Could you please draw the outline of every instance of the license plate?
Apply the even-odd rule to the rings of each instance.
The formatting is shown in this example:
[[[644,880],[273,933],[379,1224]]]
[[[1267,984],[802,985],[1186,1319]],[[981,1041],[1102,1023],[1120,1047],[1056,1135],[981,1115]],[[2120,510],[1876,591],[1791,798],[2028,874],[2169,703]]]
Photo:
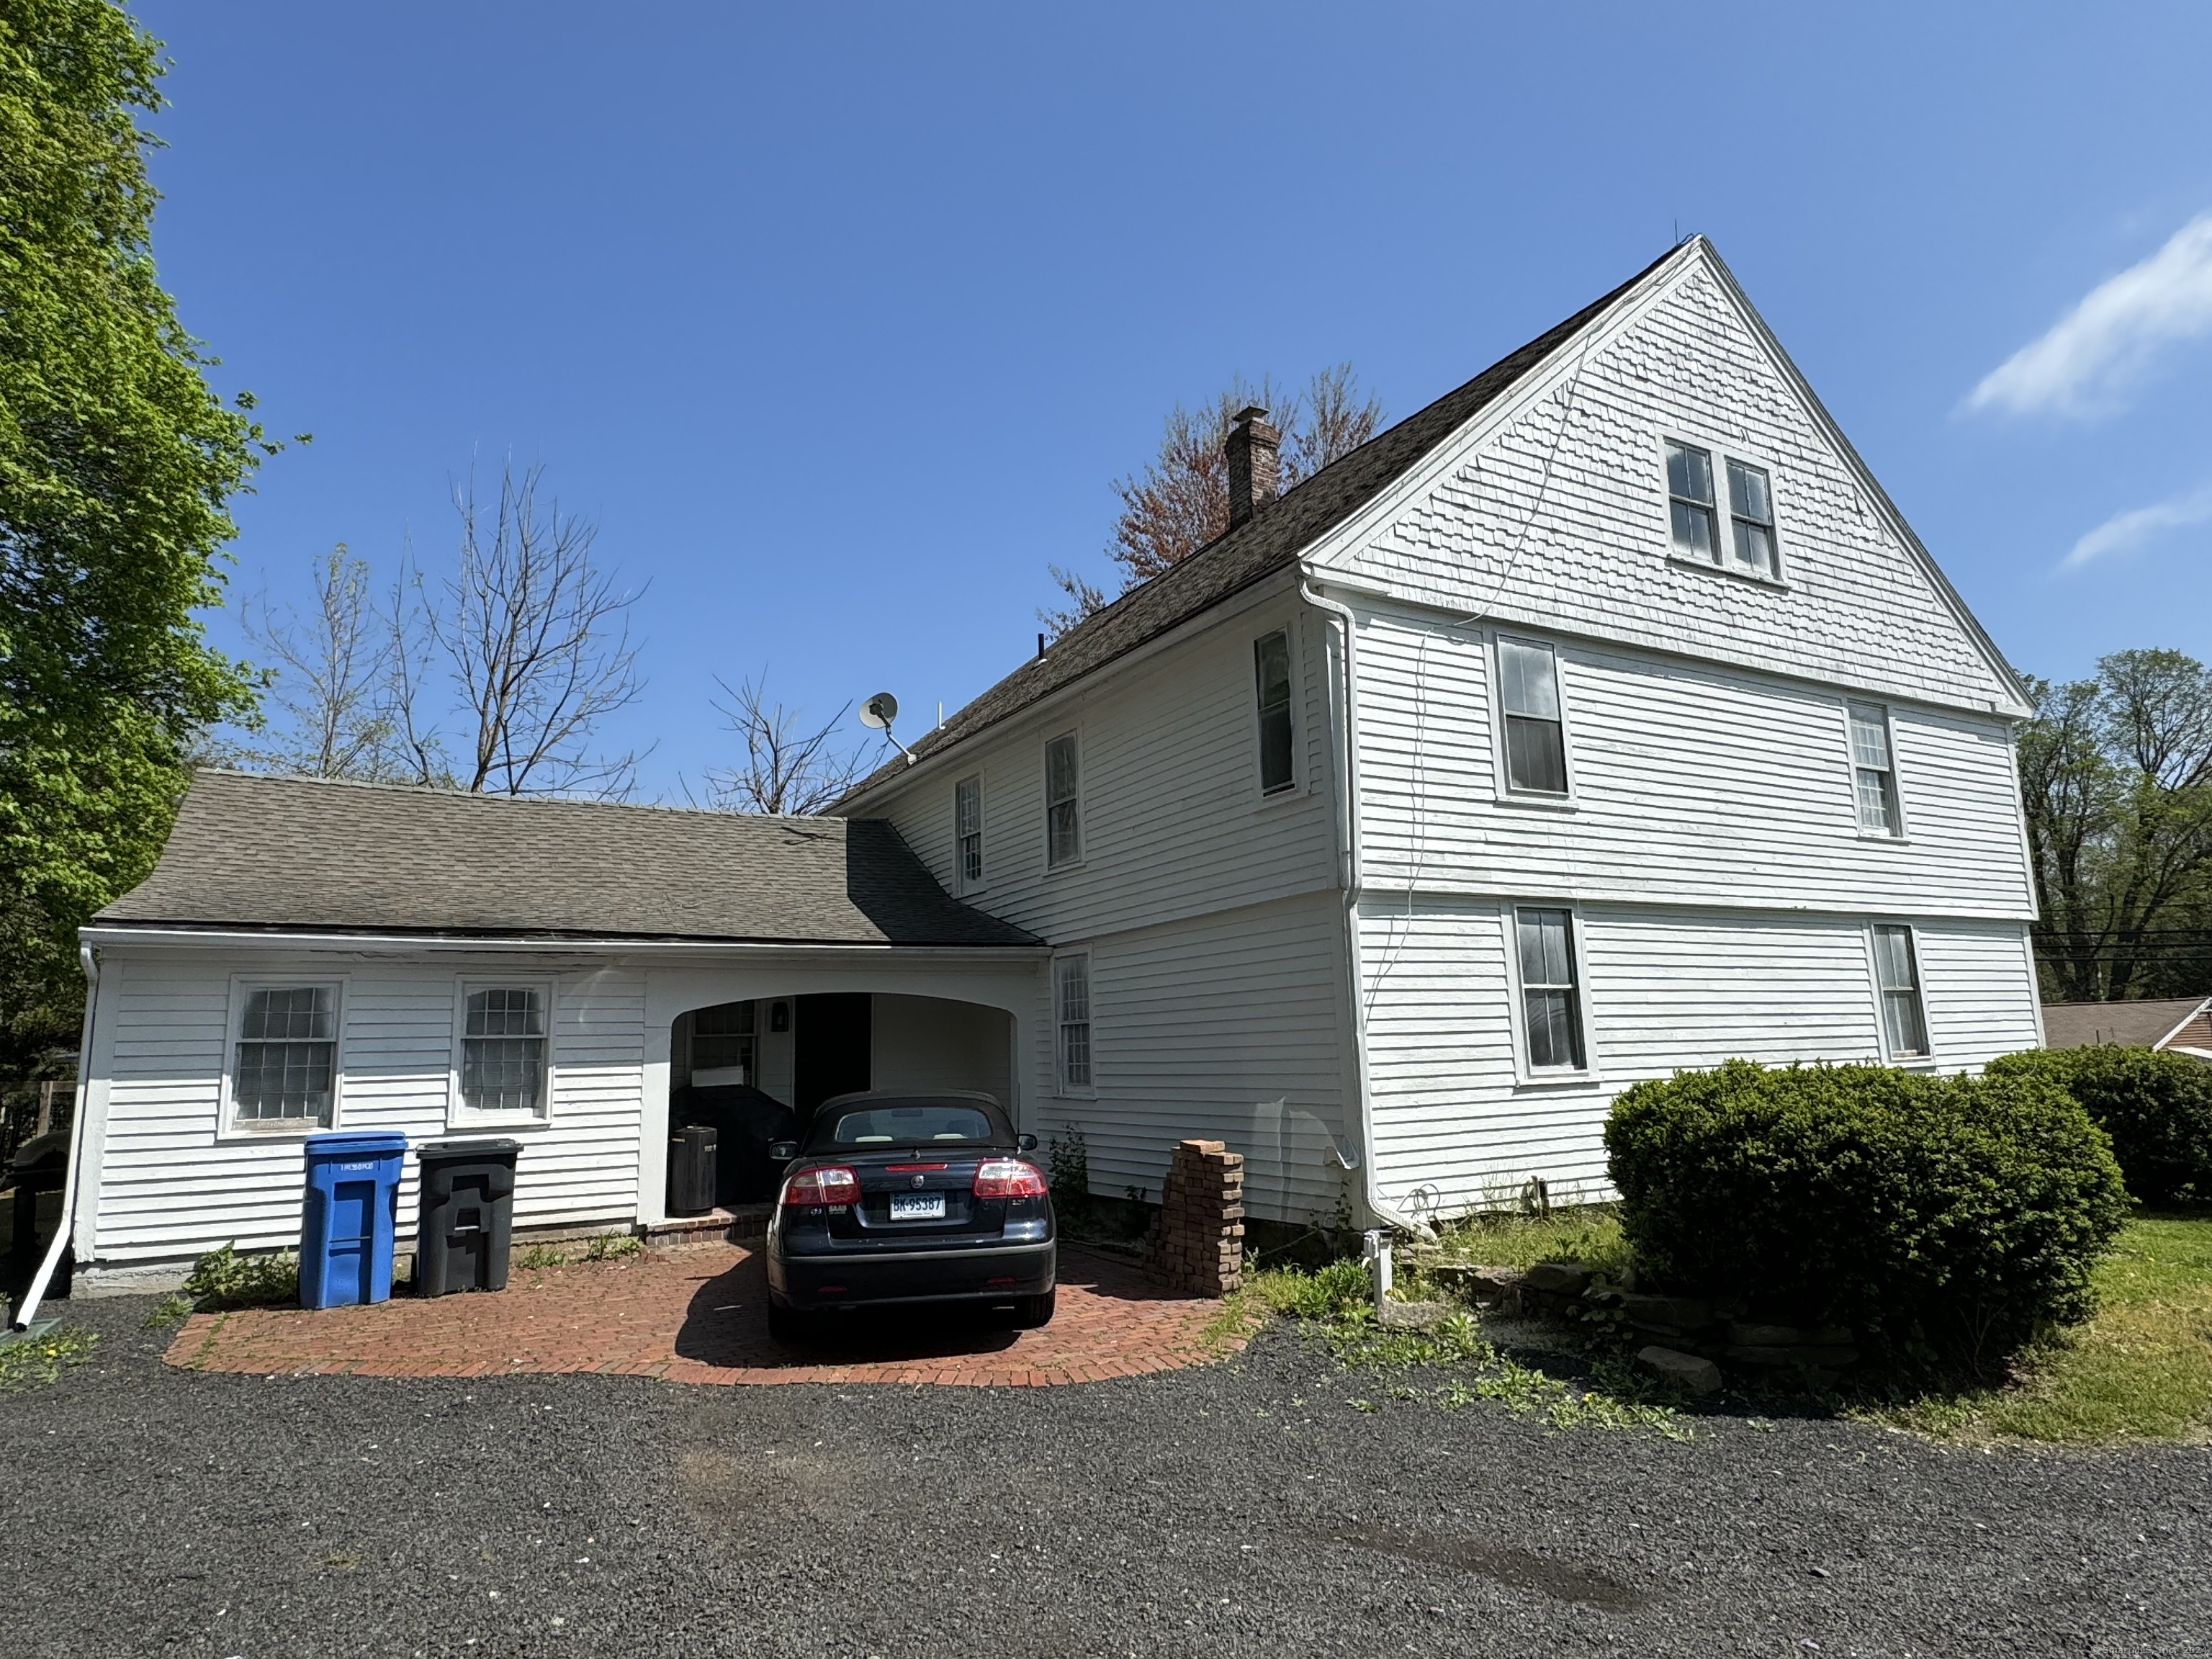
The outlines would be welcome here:
[[[946,1197],[941,1193],[890,1194],[890,1218],[895,1220],[943,1219],[946,1212]]]

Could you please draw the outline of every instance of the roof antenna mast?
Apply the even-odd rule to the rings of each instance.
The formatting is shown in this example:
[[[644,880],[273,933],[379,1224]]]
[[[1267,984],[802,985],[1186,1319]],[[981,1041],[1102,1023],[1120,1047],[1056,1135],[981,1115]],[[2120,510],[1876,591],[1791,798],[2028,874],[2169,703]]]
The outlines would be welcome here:
[[[897,711],[897,703],[894,696],[887,691],[872,695],[863,703],[860,717],[864,726],[882,731],[885,738],[899,749],[910,766],[919,758],[893,735],[892,727]]]

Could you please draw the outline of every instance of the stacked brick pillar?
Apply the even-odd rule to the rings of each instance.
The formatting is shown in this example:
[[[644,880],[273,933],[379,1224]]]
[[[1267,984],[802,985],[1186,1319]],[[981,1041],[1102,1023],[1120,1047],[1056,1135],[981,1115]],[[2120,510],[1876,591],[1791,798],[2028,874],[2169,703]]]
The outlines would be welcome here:
[[[1224,1297],[1241,1288],[1243,1222],[1243,1158],[1217,1140],[1188,1139],[1176,1146],[1163,1189],[1163,1200],[1150,1247],[1149,1271],[1155,1282],[1179,1294],[1210,1297]]]

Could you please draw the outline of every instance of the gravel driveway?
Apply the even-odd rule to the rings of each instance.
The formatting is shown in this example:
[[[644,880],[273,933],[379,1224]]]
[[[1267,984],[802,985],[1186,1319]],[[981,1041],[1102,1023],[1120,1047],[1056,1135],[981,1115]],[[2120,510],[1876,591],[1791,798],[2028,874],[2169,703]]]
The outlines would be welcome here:
[[[98,1356],[50,1389],[0,1399],[0,1655],[285,1658],[339,1655],[2177,1655],[2212,1652],[2212,1451],[2169,1449],[2100,1455],[1949,1450],[1844,1423],[1703,1419],[1691,1443],[1593,1430],[1553,1434],[1486,1403],[1455,1411],[1387,1398],[1387,1381],[1345,1372],[1279,1330],[1223,1367],[1052,1390],[805,1387],[703,1389],[597,1376],[423,1381],[194,1375],[166,1369],[134,1297],[76,1304],[69,1315],[102,1333]]]

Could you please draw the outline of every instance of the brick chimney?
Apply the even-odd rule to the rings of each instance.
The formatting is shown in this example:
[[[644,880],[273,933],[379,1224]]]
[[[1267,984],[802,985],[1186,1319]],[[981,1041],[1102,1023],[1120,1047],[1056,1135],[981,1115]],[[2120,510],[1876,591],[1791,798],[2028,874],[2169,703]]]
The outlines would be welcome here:
[[[1253,405],[1237,413],[1224,444],[1230,498],[1230,525],[1233,528],[1251,519],[1258,509],[1274,500],[1277,493],[1280,433],[1267,422],[1267,410]]]

